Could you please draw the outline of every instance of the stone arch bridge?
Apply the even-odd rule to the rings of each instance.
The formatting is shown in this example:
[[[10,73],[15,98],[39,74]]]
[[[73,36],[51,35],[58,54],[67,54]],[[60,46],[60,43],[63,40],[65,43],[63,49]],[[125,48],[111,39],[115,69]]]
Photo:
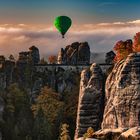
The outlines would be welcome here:
[[[64,70],[71,70],[77,72],[81,72],[82,70],[87,68],[91,65],[93,64],[85,64],[73,65],[59,64],[37,64],[33,67],[35,67],[35,71],[38,72],[44,72],[48,70],[52,70],[56,69],[61,68]],[[103,64],[98,64],[101,68],[104,73],[108,68],[112,66],[112,64],[108,64],[102,63]]]

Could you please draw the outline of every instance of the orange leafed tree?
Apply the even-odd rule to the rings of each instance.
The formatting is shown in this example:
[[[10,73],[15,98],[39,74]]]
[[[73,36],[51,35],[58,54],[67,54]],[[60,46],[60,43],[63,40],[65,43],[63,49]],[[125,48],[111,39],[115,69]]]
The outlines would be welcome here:
[[[116,51],[116,56],[114,60],[116,62],[117,62],[126,58],[129,54],[133,52],[132,47],[132,43],[133,45],[132,40],[128,40],[124,41],[120,40],[122,41],[119,41],[115,44],[114,49],[115,53]]]
[[[134,37],[133,50],[135,52],[140,52],[140,32],[136,33],[136,35]]]
[[[57,57],[54,55],[52,55],[48,57],[48,60],[50,64],[56,64],[57,60]]]

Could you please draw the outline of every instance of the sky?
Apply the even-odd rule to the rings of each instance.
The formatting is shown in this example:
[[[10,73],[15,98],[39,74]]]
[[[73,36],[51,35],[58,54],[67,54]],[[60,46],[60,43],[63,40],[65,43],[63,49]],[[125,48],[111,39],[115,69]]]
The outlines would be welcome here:
[[[76,41],[81,42],[87,41],[89,44],[92,52],[106,52],[111,50],[116,42],[120,40],[133,39],[134,34],[140,31],[140,7],[139,9],[140,1],[138,0],[68,0],[70,1],[64,0],[0,0],[0,55],[8,55],[12,54],[16,55],[21,51],[26,51],[30,46],[34,45],[38,47],[42,56],[47,55],[51,55],[55,54],[59,51],[61,47],[64,47]],[[69,16],[72,20],[72,25],[70,29],[66,35],[65,39],[62,39],[60,34],[58,33],[53,24],[55,17],[59,16],[64,15]]]

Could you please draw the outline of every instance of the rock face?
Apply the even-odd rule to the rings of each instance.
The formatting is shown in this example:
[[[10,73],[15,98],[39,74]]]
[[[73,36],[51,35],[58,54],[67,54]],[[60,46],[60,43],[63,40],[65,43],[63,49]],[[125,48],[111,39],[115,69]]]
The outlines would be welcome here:
[[[133,127],[135,128],[130,128],[130,129],[126,131],[121,134],[118,140],[124,140],[128,139],[129,140],[129,139],[134,140],[140,140],[140,127]]]
[[[40,58],[39,49],[37,47],[33,46],[29,48],[29,51],[24,52],[20,52],[19,55],[18,61],[24,63],[22,62],[26,63],[24,62],[28,63],[26,62],[32,62],[32,64],[38,64],[40,60]]]
[[[45,72],[39,72],[35,71],[33,77],[34,77],[33,81],[34,85],[33,83],[33,89],[34,91],[33,92],[39,91],[43,86],[47,85],[47,86],[52,88],[53,89],[57,92],[61,94],[65,92],[71,92],[73,87],[75,86],[76,82],[76,78],[79,77],[79,73],[74,71],[71,69],[66,69],[66,70],[60,67],[57,67],[53,66],[52,69],[47,69],[46,67]]]
[[[40,60],[40,58],[39,49],[37,47],[33,46],[29,48],[29,54],[31,57],[33,64],[38,64]]]
[[[0,89],[3,90],[6,88],[6,77],[5,73],[1,72],[0,75]]]
[[[4,120],[3,119],[4,106],[4,104],[5,104],[3,99],[0,97],[0,121]]]
[[[1,64],[0,71],[0,89],[3,90],[12,83],[13,75],[12,76],[15,65],[15,62],[8,60],[6,60],[2,62],[0,60],[0,66]]]
[[[104,57],[106,57],[105,62],[108,64],[112,64],[115,57],[116,56],[114,52],[112,51],[109,52],[105,54],[107,55]]]
[[[102,127],[102,129],[109,128],[113,129],[118,127],[125,128],[129,128],[136,127],[140,126],[140,53],[133,53],[129,55],[125,61],[120,62],[116,64],[111,73],[108,77],[106,83],[106,102],[103,120]]]
[[[90,68],[90,70],[83,70],[81,74],[80,88],[79,99],[78,111],[77,116],[77,120],[76,133],[75,138],[77,138],[82,137],[89,127],[91,127],[95,130],[97,130],[100,128],[103,114],[103,110],[104,104],[103,105],[104,93],[104,77],[101,69],[98,65],[94,63]]]
[[[102,124],[102,129],[94,133],[93,138],[101,140],[139,140],[140,138],[140,53],[131,53],[127,58],[126,60],[123,60],[117,63],[108,77],[106,81],[105,88],[105,107]],[[79,100],[80,100],[78,116],[77,127],[77,129],[79,125],[78,133],[79,132],[84,129],[80,126],[80,122],[79,120],[83,117],[80,113],[84,104],[82,104],[83,99],[84,95],[81,95],[81,90],[86,88],[80,88],[80,95]],[[87,73],[88,72],[84,71],[82,73],[82,77],[85,77],[83,81],[83,83],[87,83],[88,81]],[[85,126],[90,124],[91,127],[93,123],[89,121],[85,122]],[[88,116],[88,113],[92,113],[95,112],[90,110],[86,115]],[[89,105],[90,101],[89,99],[89,101],[85,103]],[[78,135],[78,136],[82,137],[82,135]],[[82,92],[82,93],[86,93],[87,92]]]
[[[13,76],[14,74],[13,78],[14,76],[16,82],[17,80],[20,85],[22,85],[24,83],[26,83],[26,72],[28,68],[28,57],[24,54],[26,54],[26,52],[22,52],[19,54],[19,58],[17,62],[16,63],[16,68],[14,70]]]
[[[65,49],[62,48],[58,55],[58,64],[89,64],[90,62],[90,48],[87,42],[80,43],[78,42],[74,42],[76,43],[72,43],[72,44],[68,46],[67,45]]]
[[[13,73],[15,66],[15,62],[8,60],[6,60],[4,66],[4,70],[6,77],[6,86],[9,86],[13,81]]]
[[[3,118],[4,106],[5,105],[4,101],[0,96],[0,123],[3,122]],[[0,140],[2,140],[2,136],[1,129],[0,127]]]
[[[0,55],[0,62],[2,65],[5,61],[5,57],[2,55]]]
[[[37,47],[33,46],[29,48],[29,51],[24,52],[20,52],[19,55],[19,57],[17,61],[16,60],[16,65],[13,73],[14,80],[16,82],[18,81],[19,84],[22,85],[24,84],[25,88],[27,86],[28,88],[29,84],[28,83],[31,79],[32,72],[33,66],[34,65],[39,63],[40,59],[39,51]],[[14,75],[15,74],[16,72],[16,75]]]
[[[98,139],[99,140],[139,140],[140,138],[140,127],[133,127],[135,128],[127,129],[123,128],[111,129],[106,129],[100,130],[94,133],[93,137]]]
[[[98,131],[97,131],[94,133],[92,138],[89,138],[89,140],[140,140],[140,127],[135,127],[133,128],[128,129],[124,128],[110,129],[102,129]],[[84,138],[82,137],[77,140],[84,140]],[[87,138],[86,140],[88,140]]]

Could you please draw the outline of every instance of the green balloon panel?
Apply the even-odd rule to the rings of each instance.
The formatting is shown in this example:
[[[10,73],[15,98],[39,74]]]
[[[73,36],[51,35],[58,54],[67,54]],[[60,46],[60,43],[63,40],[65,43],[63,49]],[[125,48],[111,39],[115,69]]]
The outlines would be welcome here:
[[[54,24],[58,31],[63,35],[67,32],[70,27],[72,23],[71,19],[69,17],[65,16],[60,16],[56,18],[54,22]]]

